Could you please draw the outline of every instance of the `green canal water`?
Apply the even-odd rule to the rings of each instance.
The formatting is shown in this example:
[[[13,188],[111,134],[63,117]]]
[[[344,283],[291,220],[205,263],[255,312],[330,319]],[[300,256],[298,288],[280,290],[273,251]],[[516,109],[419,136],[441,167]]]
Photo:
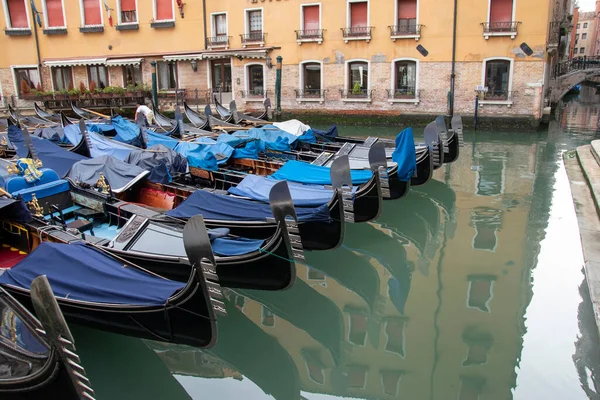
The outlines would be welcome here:
[[[598,338],[582,270],[583,261],[575,215],[561,154],[593,139],[598,132],[599,98],[590,92],[559,109],[559,120],[542,132],[467,132],[459,160],[438,170],[432,182],[413,188],[405,199],[385,203],[381,218],[370,224],[349,225],[343,246],[335,251],[308,253],[306,263],[297,267],[297,284],[284,292],[227,291],[228,316],[219,320],[219,342],[213,349],[203,350],[140,340],[73,326],[78,351],[99,399],[351,399],[575,399],[598,398],[594,384],[600,372]],[[339,127],[344,135],[395,135],[402,127],[368,128]]]

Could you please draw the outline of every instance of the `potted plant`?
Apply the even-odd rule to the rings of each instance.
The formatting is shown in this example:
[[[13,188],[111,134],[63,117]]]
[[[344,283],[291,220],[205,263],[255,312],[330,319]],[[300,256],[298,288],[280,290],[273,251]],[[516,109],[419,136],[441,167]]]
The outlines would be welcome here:
[[[20,88],[20,97],[23,99],[33,99],[35,96],[31,92],[31,88],[25,79],[21,79]]]
[[[79,89],[73,89],[75,88],[68,90],[68,94],[70,99],[73,100],[78,99],[80,94],[81,93]]]
[[[101,89],[102,92],[101,97],[105,98],[109,98],[113,97],[114,92],[114,88],[110,86],[108,86],[103,89]]]
[[[152,88],[151,85],[147,84],[142,84],[141,86],[140,84],[141,91],[143,96],[150,96],[152,92]]]
[[[68,93],[70,92],[66,89],[62,89],[57,91],[56,91],[54,95],[55,100],[68,100],[69,96]]]
[[[121,87],[115,86],[113,86],[113,97],[122,97],[125,95],[126,91],[126,89]]]

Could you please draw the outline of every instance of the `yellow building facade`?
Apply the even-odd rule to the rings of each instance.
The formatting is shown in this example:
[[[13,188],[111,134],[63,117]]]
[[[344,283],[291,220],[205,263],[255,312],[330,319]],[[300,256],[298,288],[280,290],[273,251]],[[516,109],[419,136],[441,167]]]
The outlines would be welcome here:
[[[157,61],[158,87],[163,96],[179,90],[190,102],[196,98],[205,101],[212,90],[224,104],[235,98],[240,108],[256,108],[265,97],[275,98],[276,57],[283,57],[281,105],[284,111],[341,111],[350,113],[433,114],[448,112],[453,62],[453,3],[430,0],[333,0],[325,2],[310,0],[213,0],[186,2],[175,0],[1,0],[5,34],[0,37],[0,80],[3,102],[23,107],[30,105],[23,94],[22,81],[48,92],[82,87],[121,86],[151,83],[151,61]],[[474,112],[476,93],[481,94],[480,112],[486,115],[508,115],[538,118],[543,101],[546,63],[546,42],[552,1],[477,0],[459,0],[457,9],[454,108],[458,113]]]

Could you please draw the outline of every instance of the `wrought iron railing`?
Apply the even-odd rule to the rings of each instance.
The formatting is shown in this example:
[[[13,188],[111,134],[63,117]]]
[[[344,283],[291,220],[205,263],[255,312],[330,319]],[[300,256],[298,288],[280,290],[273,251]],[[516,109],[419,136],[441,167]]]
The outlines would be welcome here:
[[[505,33],[517,33],[518,26],[522,23],[519,21],[506,21],[502,22],[487,22],[481,23],[483,30],[484,34]]]
[[[553,77],[561,76],[576,71],[594,69],[600,69],[600,56],[590,56],[588,57],[584,56],[582,57],[578,57],[555,65],[553,72]]]
[[[398,21],[398,25],[389,26],[391,36],[407,36],[420,35],[420,31],[423,25],[416,23],[416,20],[412,19],[403,19]]]
[[[371,35],[372,29],[374,29],[374,27],[368,26],[358,26],[360,27],[355,27],[341,28],[343,35],[344,38],[365,37],[370,37]]]
[[[490,90],[480,95],[480,100],[489,101],[512,101],[517,91],[494,90]]]
[[[296,97],[298,99],[307,99],[314,98],[318,99],[320,98],[324,98],[327,91],[327,89],[295,89]]]
[[[243,44],[248,43],[256,43],[265,42],[265,38],[267,34],[263,32],[250,32],[252,33],[240,34],[241,41]]]
[[[400,87],[402,88],[391,89],[387,89],[388,99],[392,100],[397,99],[401,100],[402,99],[418,99],[421,91],[416,89],[415,87]]]
[[[270,92],[270,90],[265,90],[262,88],[255,88],[257,89],[239,91],[240,96],[245,99],[250,98],[266,98]]]
[[[372,97],[374,90],[370,89],[340,89],[340,93],[342,98],[345,99],[355,99],[353,98],[359,99],[363,98],[364,99],[368,99],[372,98]]]
[[[231,36],[217,36],[213,37],[208,37],[207,40],[207,46],[213,47],[220,46],[229,46]]]
[[[210,104],[211,97],[212,93],[211,89],[204,89],[194,88],[196,89],[187,88],[184,94],[184,98],[187,104],[191,106],[196,106],[198,111],[199,106],[202,105]]]
[[[297,39],[298,40],[322,40],[323,38],[324,29],[314,29],[310,30],[297,30],[295,31]]]

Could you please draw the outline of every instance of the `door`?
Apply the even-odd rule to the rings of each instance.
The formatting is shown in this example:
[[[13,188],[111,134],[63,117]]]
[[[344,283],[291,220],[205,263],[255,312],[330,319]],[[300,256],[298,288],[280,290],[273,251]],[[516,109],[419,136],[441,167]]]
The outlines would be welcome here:
[[[213,60],[211,64],[212,72],[212,89],[220,103],[223,105],[228,106],[232,99],[231,61],[228,59],[220,59],[218,60]]]

